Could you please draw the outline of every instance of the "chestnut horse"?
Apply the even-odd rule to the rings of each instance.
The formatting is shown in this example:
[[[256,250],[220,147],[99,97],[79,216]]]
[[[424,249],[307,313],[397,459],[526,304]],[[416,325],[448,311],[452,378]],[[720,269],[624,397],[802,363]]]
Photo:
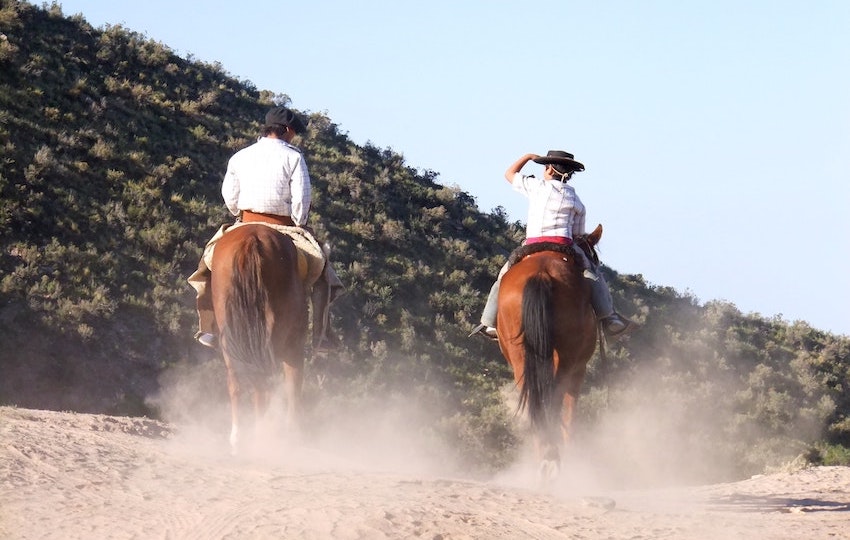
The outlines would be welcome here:
[[[213,256],[211,280],[213,307],[219,327],[219,342],[226,367],[232,419],[230,439],[231,451],[237,453],[240,441],[240,396],[249,394],[253,399],[255,427],[267,410],[273,385],[282,364],[288,405],[286,427],[297,431],[303,378],[304,348],[308,323],[307,291],[298,273],[298,253],[293,241],[287,236],[263,224],[247,224],[231,229],[217,242]]]
[[[519,410],[527,409],[539,459],[541,479],[547,480],[556,475],[560,466],[560,448],[568,442],[573,413],[586,371],[586,365],[595,350],[598,326],[591,302],[591,289],[587,278],[583,276],[584,269],[570,247],[553,244],[533,244],[520,249],[527,255],[512,266],[502,278],[498,303],[497,327],[500,349],[513,369],[515,380],[520,389]],[[590,252],[602,236],[601,224],[586,239],[586,246]]]

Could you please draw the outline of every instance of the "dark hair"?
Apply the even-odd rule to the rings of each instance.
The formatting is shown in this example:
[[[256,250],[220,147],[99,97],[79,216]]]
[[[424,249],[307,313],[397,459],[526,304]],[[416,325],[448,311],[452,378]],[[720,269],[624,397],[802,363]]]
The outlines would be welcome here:
[[[273,135],[278,138],[283,138],[287,131],[287,126],[277,124],[264,126],[261,131],[261,136],[266,137],[270,135]]]
[[[571,173],[575,171],[575,169],[570,168],[565,165],[552,163],[551,165],[555,171],[562,175]]]
[[[551,166],[555,173],[553,176],[562,182],[565,182],[570,180],[575,172],[578,172],[574,169],[562,164],[557,164],[551,163],[547,166]]]

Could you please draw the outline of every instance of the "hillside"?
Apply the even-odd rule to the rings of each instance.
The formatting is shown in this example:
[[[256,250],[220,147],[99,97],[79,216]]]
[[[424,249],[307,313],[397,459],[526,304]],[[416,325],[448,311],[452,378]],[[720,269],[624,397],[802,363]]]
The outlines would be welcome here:
[[[38,7],[19,1],[1,0],[0,15],[0,245],[0,403],[33,408],[155,417],[221,428],[225,389],[220,361],[190,339],[195,329],[194,294],[184,280],[196,266],[203,244],[229,217],[220,199],[219,186],[229,156],[255,139],[264,113],[273,104],[290,102],[282,89],[262,90],[227,73],[223,66],[179,57],[169,47],[123,27],[92,28],[82,17],[66,17],[57,5]],[[509,374],[495,344],[465,337],[477,318],[493,278],[509,252],[523,239],[521,223],[509,223],[501,212],[481,213],[469,193],[440,183],[437,172],[419,170],[392,149],[356,145],[326,115],[305,111],[310,117],[309,133],[300,140],[314,183],[314,208],[310,225],[333,246],[334,265],[349,290],[332,311],[343,342],[338,354],[310,358],[307,385],[308,412],[315,426],[377,414],[389,427],[416,424],[415,441],[454,448],[467,466],[486,471],[502,467],[516,455],[520,436],[503,397]],[[641,323],[640,332],[609,349],[607,362],[592,361],[580,412],[578,437],[586,451],[603,457],[630,456],[618,464],[625,476],[636,460],[655,471],[688,469],[692,477],[725,477],[751,473],[802,455],[814,462],[842,462],[850,456],[850,341],[795,322],[744,314],[726,302],[707,302],[606,268],[618,308]]]

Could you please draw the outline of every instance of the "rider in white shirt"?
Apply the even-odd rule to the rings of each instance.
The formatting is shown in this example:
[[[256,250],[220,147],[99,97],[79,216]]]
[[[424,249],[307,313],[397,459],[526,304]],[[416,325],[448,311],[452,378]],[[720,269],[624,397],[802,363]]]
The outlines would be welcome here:
[[[305,161],[299,149],[286,140],[288,134],[297,132],[293,129],[280,138],[271,133],[258,139],[257,142],[239,151],[230,158],[221,191],[226,206],[233,216],[239,216],[242,211],[248,210],[257,213],[291,217],[295,226],[302,226],[306,225],[311,201],[311,184]]]
[[[584,165],[574,160],[573,154],[562,151],[549,151],[546,156],[526,154],[511,165],[505,173],[505,177],[515,190],[529,198],[529,208],[524,245],[543,242],[549,242],[572,246],[574,237],[585,234],[585,207],[572,186],[567,184],[573,174],[584,170]],[[592,305],[606,335],[610,337],[621,336],[632,327],[633,323],[614,311],[611,295],[603,276],[579,247],[572,247],[576,255],[581,259],[586,270],[584,274],[590,281],[592,293]],[[507,262],[502,268],[496,281],[492,287],[479,324],[469,336],[479,333],[497,340],[496,324],[499,286],[502,277],[511,265]],[[543,179],[524,175],[519,172],[527,162],[532,160],[545,166]]]
[[[306,164],[301,152],[292,142],[296,135],[306,133],[306,122],[286,107],[275,107],[267,112],[260,138],[253,144],[235,153],[229,160],[221,191],[226,207],[240,222],[260,222],[287,227],[298,227],[313,236],[307,225],[311,202],[311,183]],[[197,271],[188,279],[197,292],[197,303],[200,330],[194,336],[202,344],[213,348],[217,347],[216,331],[217,327],[212,308],[212,299],[209,289],[210,271],[202,257]],[[320,279],[312,286],[311,297],[314,313],[314,322],[319,321],[320,325],[314,324],[314,333],[320,333],[323,340],[329,332],[328,305],[341,293],[343,286],[329,262],[325,263]],[[225,233],[226,225],[218,231],[208,245],[217,241]],[[319,339],[315,345],[325,345]]]

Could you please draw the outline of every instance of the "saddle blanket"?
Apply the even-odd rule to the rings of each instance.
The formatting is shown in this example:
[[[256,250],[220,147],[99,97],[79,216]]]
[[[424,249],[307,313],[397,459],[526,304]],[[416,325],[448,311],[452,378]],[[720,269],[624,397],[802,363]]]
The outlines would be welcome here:
[[[313,236],[303,228],[258,222],[238,222],[234,224],[226,224],[221,227],[207,244],[203,254],[203,260],[208,268],[212,268],[212,262],[216,243],[228,231],[246,225],[263,225],[274,229],[290,237],[298,250],[299,256],[299,274],[308,286],[312,286],[320,276],[325,265],[326,260],[323,251]]]

